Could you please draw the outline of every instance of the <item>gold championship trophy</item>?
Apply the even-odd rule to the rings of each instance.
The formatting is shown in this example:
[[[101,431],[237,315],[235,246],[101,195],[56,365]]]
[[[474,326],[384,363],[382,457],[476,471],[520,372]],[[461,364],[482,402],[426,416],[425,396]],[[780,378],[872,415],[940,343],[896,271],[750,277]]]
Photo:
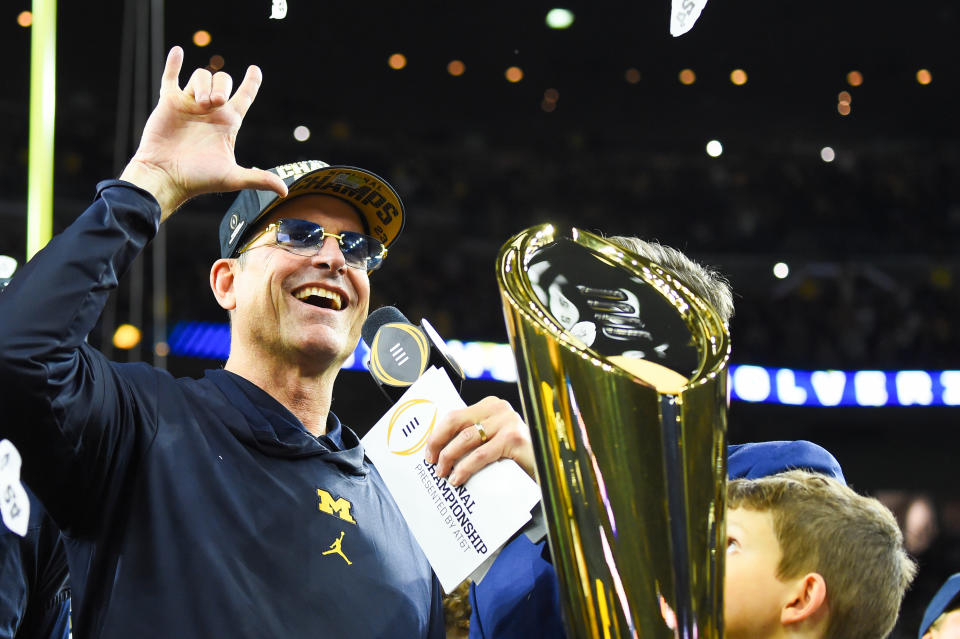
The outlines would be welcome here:
[[[728,333],[715,311],[663,268],[598,236],[574,228],[563,234],[549,224],[520,232],[499,251],[497,273],[511,345],[515,353],[525,417],[532,430],[552,554],[569,638],[717,639],[722,636],[722,600],[725,535],[724,524]]]

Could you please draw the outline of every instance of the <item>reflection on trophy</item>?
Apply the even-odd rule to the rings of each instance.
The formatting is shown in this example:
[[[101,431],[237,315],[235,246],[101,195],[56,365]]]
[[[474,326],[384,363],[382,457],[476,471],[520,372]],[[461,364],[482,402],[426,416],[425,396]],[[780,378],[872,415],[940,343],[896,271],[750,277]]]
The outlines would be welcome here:
[[[715,311],[666,270],[595,235],[574,228],[564,233],[547,224],[519,233],[500,250],[497,272],[511,345],[515,353],[525,417],[532,430],[552,554],[559,580],[568,637],[719,638],[722,634],[722,602],[724,549],[725,445],[729,335]]]

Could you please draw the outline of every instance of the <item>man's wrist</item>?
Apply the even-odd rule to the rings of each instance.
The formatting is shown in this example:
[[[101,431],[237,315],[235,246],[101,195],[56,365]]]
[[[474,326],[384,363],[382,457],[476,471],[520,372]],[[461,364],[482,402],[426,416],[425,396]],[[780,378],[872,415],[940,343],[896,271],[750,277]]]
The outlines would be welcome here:
[[[150,193],[157,200],[161,210],[161,222],[165,221],[186,199],[180,190],[174,186],[174,182],[166,171],[139,160],[135,156],[127,165],[119,177],[119,179],[130,183]]]

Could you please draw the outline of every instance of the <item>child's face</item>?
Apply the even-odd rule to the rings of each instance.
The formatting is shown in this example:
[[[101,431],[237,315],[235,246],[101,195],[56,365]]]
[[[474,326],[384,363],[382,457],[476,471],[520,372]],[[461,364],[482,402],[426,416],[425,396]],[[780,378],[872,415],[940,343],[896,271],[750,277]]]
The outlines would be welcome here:
[[[960,639],[960,610],[953,610],[945,615],[941,616],[930,630],[924,635],[924,639]]]
[[[776,577],[777,567],[781,558],[781,551],[774,529],[771,513],[738,508],[727,511],[727,548],[724,599],[725,635],[726,639],[761,639],[774,636],[781,630],[780,616],[782,605],[789,600],[788,585]]]

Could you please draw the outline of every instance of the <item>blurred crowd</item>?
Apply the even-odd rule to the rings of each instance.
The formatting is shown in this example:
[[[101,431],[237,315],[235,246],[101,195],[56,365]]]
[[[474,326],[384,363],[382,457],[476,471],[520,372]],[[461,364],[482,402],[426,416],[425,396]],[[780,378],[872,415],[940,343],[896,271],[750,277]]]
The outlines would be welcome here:
[[[959,263],[952,248],[960,241],[960,189],[952,178],[960,166],[960,151],[936,145],[924,151],[894,142],[869,148],[837,145],[833,162],[822,161],[819,146],[813,143],[780,150],[733,147],[716,159],[701,151],[638,150],[625,141],[571,133],[542,144],[512,144],[489,133],[475,132],[432,140],[406,138],[401,131],[386,145],[374,135],[354,136],[343,122],[312,146],[326,160],[368,167],[390,180],[402,195],[410,213],[404,235],[377,278],[373,305],[401,303],[411,320],[427,317],[449,338],[505,341],[501,305],[494,275],[495,256],[506,239],[530,226],[547,222],[660,241],[718,269],[730,279],[737,299],[732,327],[736,361],[799,368],[947,368],[956,367]],[[210,197],[187,206],[192,211],[167,226],[169,320],[222,320],[192,254],[203,246],[215,257],[215,226],[229,197]],[[62,195],[73,199],[57,206],[55,228],[68,225],[104,172],[65,150],[59,171]],[[0,253],[22,251],[16,224],[0,243]],[[4,183],[23,173],[22,158],[5,158]],[[791,270],[785,279],[773,277],[772,266],[784,261]],[[0,207],[12,220],[18,202],[10,200]]]
[[[732,327],[737,361],[811,368],[823,367],[946,368],[956,365],[957,265],[952,248],[960,238],[960,192],[950,178],[960,161],[956,153],[907,157],[893,149],[861,159],[860,153],[839,151],[834,163],[823,162],[814,147],[799,159],[797,151],[758,160],[744,153],[713,158],[590,148],[585,142],[564,155],[519,148],[490,149],[478,138],[465,140],[463,149],[440,148],[388,168],[413,214],[386,281],[397,288],[379,293],[405,299],[413,315],[436,315],[449,334],[462,338],[496,339],[503,334],[493,270],[496,254],[506,238],[529,226],[550,221],[609,234],[635,235],[674,246],[728,275],[738,298]],[[783,280],[773,276],[772,266],[782,260],[791,270]]]

